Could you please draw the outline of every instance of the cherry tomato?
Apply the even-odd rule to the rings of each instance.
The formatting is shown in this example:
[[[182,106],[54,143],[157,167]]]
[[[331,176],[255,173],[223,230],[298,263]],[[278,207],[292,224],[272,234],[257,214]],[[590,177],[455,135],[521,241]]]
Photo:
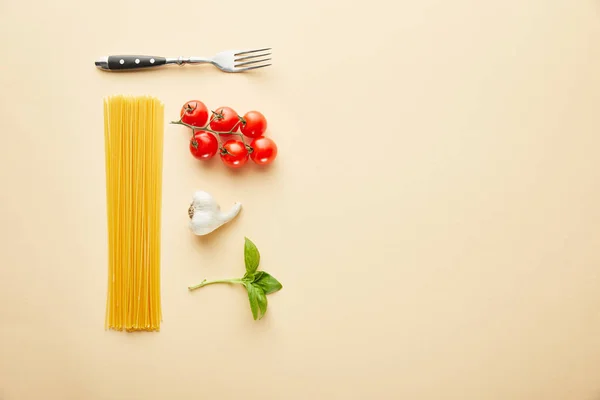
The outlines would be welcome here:
[[[234,132],[238,130],[239,123],[240,121],[237,113],[232,108],[228,107],[221,107],[216,110],[210,123],[210,127],[214,130],[220,132],[228,132],[233,129]]]
[[[263,114],[257,111],[249,111],[243,116],[243,120],[240,125],[240,129],[243,134],[248,137],[255,138],[261,137],[265,132],[267,128],[267,123],[266,119]]]
[[[208,120],[208,110],[204,103],[200,101],[196,100],[192,100],[187,102],[182,108],[180,114],[182,121],[190,125],[200,127],[204,127]]]
[[[198,131],[195,135],[193,139],[190,140],[190,151],[193,156],[198,159],[204,159],[204,160],[212,158],[216,153],[218,149],[218,142],[215,136],[209,132],[203,131]]]
[[[248,151],[245,145],[241,141],[232,139],[233,140],[229,140],[223,144],[223,149],[220,154],[223,163],[230,167],[234,168],[238,168],[242,166],[247,162],[248,158]]]
[[[277,155],[278,150],[276,145],[274,141],[269,138],[265,137],[259,137],[254,140],[251,144],[253,150],[250,154],[250,158],[256,163],[260,165],[267,165],[273,162]]]

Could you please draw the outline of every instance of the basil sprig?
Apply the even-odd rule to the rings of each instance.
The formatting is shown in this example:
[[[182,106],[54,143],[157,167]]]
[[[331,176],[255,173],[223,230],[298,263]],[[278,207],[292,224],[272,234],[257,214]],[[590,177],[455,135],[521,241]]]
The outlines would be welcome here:
[[[198,285],[188,287],[189,290],[194,290],[211,284],[220,283],[230,283],[243,285],[247,289],[250,306],[254,320],[260,319],[266,314],[268,302],[266,296],[282,289],[282,284],[276,278],[264,271],[258,271],[260,260],[260,254],[256,246],[251,240],[245,237],[244,256],[246,272],[241,279],[223,279],[210,281],[204,280]]]

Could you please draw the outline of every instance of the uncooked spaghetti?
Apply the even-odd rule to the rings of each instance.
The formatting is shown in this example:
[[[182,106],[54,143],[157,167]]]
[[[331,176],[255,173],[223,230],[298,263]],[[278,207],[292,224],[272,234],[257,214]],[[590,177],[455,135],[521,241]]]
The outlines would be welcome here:
[[[117,95],[104,99],[104,121],[108,231],[108,286],[105,325],[106,329],[133,331],[159,331],[162,319],[160,288],[162,169],[163,158],[164,106],[158,99],[146,96],[135,97]]]

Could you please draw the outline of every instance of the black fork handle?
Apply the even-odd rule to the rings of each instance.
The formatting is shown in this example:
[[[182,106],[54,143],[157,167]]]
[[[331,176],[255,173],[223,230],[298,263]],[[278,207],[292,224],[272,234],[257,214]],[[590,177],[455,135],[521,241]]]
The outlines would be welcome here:
[[[165,65],[167,61],[165,57],[140,55],[112,55],[114,56],[103,57],[95,62],[95,65],[100,69],[109,71],[130,70],[135,70],[156,67]]]

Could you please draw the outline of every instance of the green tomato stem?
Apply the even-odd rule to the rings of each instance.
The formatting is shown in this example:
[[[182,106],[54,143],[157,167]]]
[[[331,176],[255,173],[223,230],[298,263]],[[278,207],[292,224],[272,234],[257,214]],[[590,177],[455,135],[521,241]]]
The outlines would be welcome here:
[[[205,278],[201,283],[193,286],[189,286],[188,288],[189,290],[193,290],[209,285],[219,283],[240,284],[244,284],[242,280],[243,279],[222,279],[218,280],[208,281]]]
[[[239,136],[242,142],[246,147],[251,148],[251,146],[247,145],[244,136],[241,132],[234,132],[231,130],[228,132],[220,132],[213,130],[209,128],[210,122],[205,125],[207,126],[202,127],[198,127],[190,125],[184,122],[180,119],[179,121],[172,121],[171,124],[177,124],[185,126],[191,129],[193,133],[197,131],[205,131],[213,133],[219,140],[221,135],[234,135]],[[212,117],[211,120],[212,122]]]

